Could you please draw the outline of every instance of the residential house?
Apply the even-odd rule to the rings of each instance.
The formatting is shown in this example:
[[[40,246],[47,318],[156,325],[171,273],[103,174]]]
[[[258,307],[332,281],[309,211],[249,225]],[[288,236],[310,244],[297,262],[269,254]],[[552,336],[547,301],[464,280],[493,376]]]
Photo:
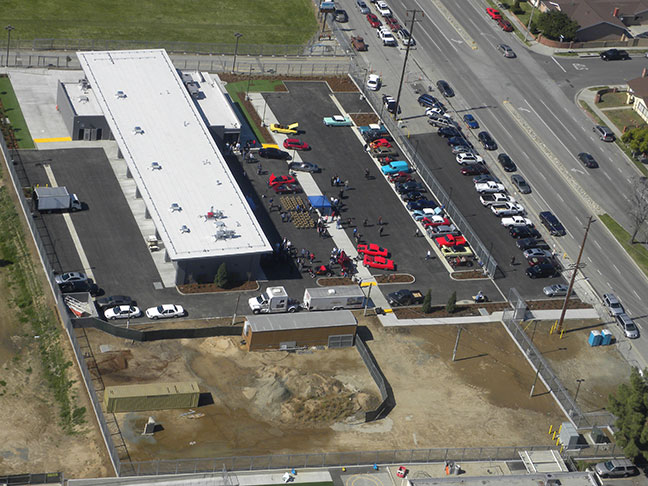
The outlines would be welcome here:
[[[642,76],[628,81],[628,103],[632,103],[633,109],[642,119],[648,123],[648,69],[643,69]]]

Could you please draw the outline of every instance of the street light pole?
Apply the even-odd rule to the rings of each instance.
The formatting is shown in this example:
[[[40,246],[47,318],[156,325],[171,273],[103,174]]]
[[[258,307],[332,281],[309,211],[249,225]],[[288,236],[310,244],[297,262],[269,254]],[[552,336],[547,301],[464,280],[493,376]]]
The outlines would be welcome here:
[[[16,29],[12,25],[8,25],[4,28],[7,30],[8,36],[7,44],[6,57],[6,61],[5,66],[9,68],[9,53],[10,45],[11,31]]]
[[[532,7],[532,9],[527,27],[525,34],[524,42],[526,43],[528,38],[529,30],[530,32],[530,27],[535,9],[535,4],[533,4]]]
[[[233,35],[237,38],[236,39],[235,49],[233,62],[232,73],[234,73],[236,69],[237,52],[238,52],[239,39],[244,35],[238,32],[237,32]]]
[[[412,13],[412,21],[410,27],[410,36],[408,40],[407,47],[404,59],[402,71],[399,86],[394,114],[394,115],[398,120],[399,106],[400,100],[407,62],[411,45],[413,40],[413,33],[414,25],[417,13],[421,13],[421,15],[425,15],[422,10],[413,9],[411,10],[406,10],[407,14]]]
[[[585,379],[577,379],[577,389],[574,398],[574,404],[576,404],[576,402],[581,385],[581,383],[585,381]]]

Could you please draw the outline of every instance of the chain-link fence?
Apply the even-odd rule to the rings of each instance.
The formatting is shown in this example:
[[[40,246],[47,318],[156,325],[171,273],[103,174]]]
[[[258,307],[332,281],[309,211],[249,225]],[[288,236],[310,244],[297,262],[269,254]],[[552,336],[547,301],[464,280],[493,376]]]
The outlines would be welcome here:
[[[356,348],[362,359],[380,391],[382,401],[376,409],[366,412],[365,417],[366,423],[384,418],[395,407],[395,401],[392,389],[386,378],[380,369],[375,358],[360,335],[356,335]]]
[[[16,190],[22,211],[37,249],[51,289],[55,298],[58,311],[72,346],[77,363],[83,377],[84,384],[88,392],[93,409],[112,462],[115,472],[120,470],[120,459],[113,441],[111,432],[107,423],[94,387],[93,382],[78,341],[66,306],[60,291],[54,280],[54,274],[42,241],[34,223],[28,201],[24,198],[20,182],[14,164],[19,162],[13,159],[19,157],[19,152],[10,153],[3,137],[0,136],[0,152],[5,160],[13,184]]]

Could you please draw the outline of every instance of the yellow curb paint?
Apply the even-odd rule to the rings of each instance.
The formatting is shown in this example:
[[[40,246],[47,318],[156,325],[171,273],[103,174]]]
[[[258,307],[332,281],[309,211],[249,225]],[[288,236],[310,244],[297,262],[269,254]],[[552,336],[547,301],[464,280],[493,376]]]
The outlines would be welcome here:
[[[44,138],[34,139],[32,140],[36,143],[40,143],[59,142],[70,142],[72,141],[71,137],[55,137],[53,138]]]

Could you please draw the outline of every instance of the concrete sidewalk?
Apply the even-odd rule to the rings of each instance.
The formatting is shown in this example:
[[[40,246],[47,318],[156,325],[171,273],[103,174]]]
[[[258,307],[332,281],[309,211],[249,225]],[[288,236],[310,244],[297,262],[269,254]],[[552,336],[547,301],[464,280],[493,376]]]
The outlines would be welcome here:
[[[597,107],[596,102],[596,91],[592,91],[587,88],[580,90],[577,96],[577,100],[586,103],[589,108],[601,119],[606,126],[612,130],[617,138],[621,138],[623,134],[607,116],[604,111]],[[628,86],[620,85],[612,85],[608,88],[617,88],[620,90],[624,90]]]
[[[495,312],[489,315],[471,316],[458,317],[438,318],[404,319],[398,319],[392,312],[385,315],[377,316],[384,327],[413,326],[450,325],[457,325],[480,324],[495,322],[500,322],[503,316],[503,312]],[[527,312],[527,320],[556,320],[560,318],[561,310],[537,310]],[[589,309],[571,309],[566,312],[565,319],[600,319],[599,315],[595,309],[591,308]]]

